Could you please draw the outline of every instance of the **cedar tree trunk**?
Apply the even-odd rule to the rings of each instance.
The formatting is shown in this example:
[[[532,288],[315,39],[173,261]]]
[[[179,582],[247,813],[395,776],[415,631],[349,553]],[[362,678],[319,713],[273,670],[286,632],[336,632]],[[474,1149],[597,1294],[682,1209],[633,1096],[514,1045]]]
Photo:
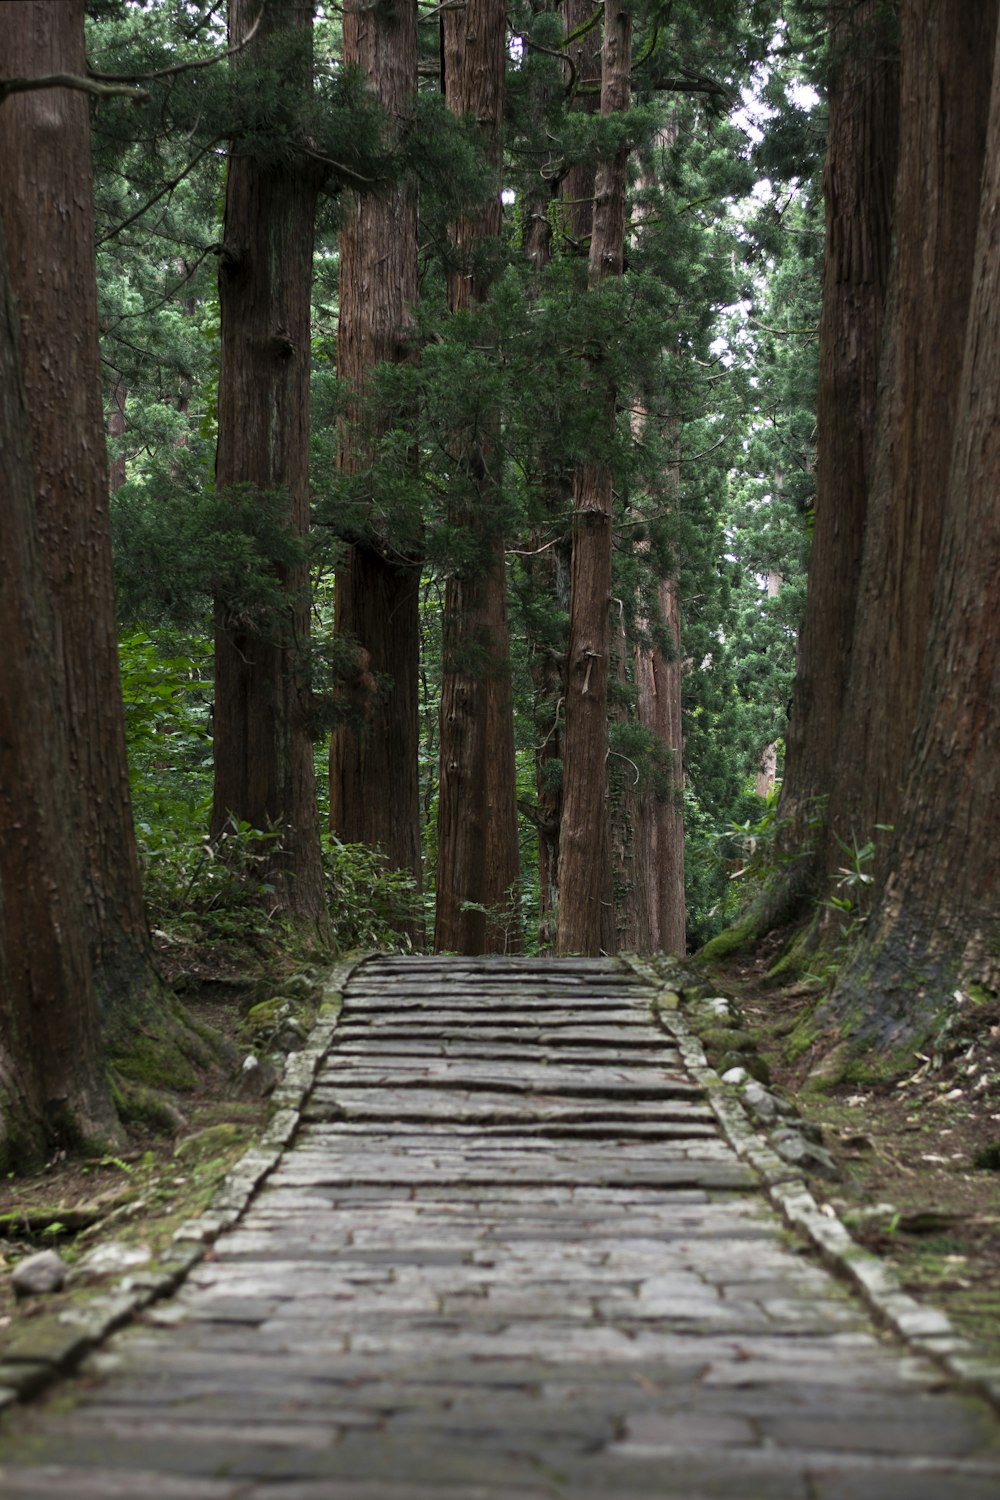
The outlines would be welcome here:
[[[88,98],[78,90],[53,88],[14,94],[0,106],[0,206],[9,246],[9,273],[22,327],[20,358],[30,417],[38,535],[52,606],[52,649],[64,697],[62,712],[79,806],[70,823],[78,844],[91,914],[89,940],[106,1044],[114,1049],[142,1013],[160,1014],[165,994],[155,970],[143,906],[131,810],[115,625],[104,416],[99,362]],[[86,74],[83,0],[18,0],[0,6],[0,55],[6,75]]]
[[[364,728],[346,724],[333,733],[330,755],[331,826],[341,840],[380,848],[388,866],[421,875],[418,766],[419,559],[399,553],[375,525],[348,550],[336,576],[336,628],[359,642],[365,672],[374,675],[380,685],[364,704]],[[379,421],[363,405],[365,386],[378,362],[401,362],[411,355],[411,310],[417,299],[417,203],[414,185],[404,182],[383,193],[359,195],[340,233],[338,376],[354,393],[341,428],[338,463],[342,471],[362,474],[371,468]],[[344,12],[344,62],[363,69],[382,105],[401,129],[413,116],[417,78],[417,14],[415,0],[394,0],[383,8],[353,3]]]
[[[806,608],[801,635],[779,815],[787,849],[801,849],[831,787],[848,672],[876,432],[876,399],[891,245],[898,142],[899,70],[878,36],[879,0],[862,0],[845,11],[833,6],[831,23],[834,70],[830,88],[828,142],[824,184],[826,201],[826,256],[820,336],[816,510]],[[813,858],[791,871],[788,898],[793,904],[813,875]]]
[[[953,453],[945,496],[938,576],[928,633],[919,721],[894,843],[877,903],[853,960],[839,982],[826,1013],[851,1035],[852,1050],[910,1044],[936,1031],[964,988],[976,983],[995,993],[1000,987],[1000,648],[1000,424],[997,420],[997,392],[1000,387],[1000,39],[998,35],[962,377],[957,399]],[[949,7],[959,30],[958,7]]]
[[[654,733],[667,751],[669,787],[665,796],[644,796],[636,829],[636,868],[641,877],[649,914],[648,935],[638,952],[666,952],[683,957],[686,950],[686,911],[684,855],[681,612],[677,581],[667,577],[658,584],[658,609],[673,646],[670,656],[658,644],[643,645],[636,649],[634,668],[637,696],[636,715],[639,723]]]
[[[310,302],[316,183],[310,170],[295,160],[264,159],[236,142],[230,150],[219,280],[221,339],[216,483],[220,492],[242,485],[261,493],[260,504],[279,504],[279,518],[295,536],[304,537],[309,529],[308,461],[309,450]],[[274,903],[294,918],[327,935],[309,712],[309,572],[305,560],[274,565],[283,601],[263,619],[251,618],[239,599],[217,599],[215,617],[215,776],[212,832],[219,836],[233,820],[280,834],[280,844],[268,862]],[[232,65],[253,66],[274,36],[300,29],[311,36],[311,8],[292,0],[270,0],[254,38]],[[235,44],[245,37],[261,12],[260,0],[230,0],[230,37]],[[304,48],[288,68],[287,90],[306,100],[310,84],[310,62]]]
[[[560,887],[557,945],[560,954],[613,952],[615,946],[607,776],[608,741],[609,605],[611,586],[612,471],[606,459],[594,458],[581,464],[575,476],[569,655],[567,671],[563,807],[560,841]],[[628,151],[622,150],[598,168],[588,271],[592,287],[623,272]],[[632,17],[619,0],[606,0],[602,60],[601,115],[627,110],[630,96]],[[615,391],[608,391],[606,416],[609,439],[615,424]]]
[[[473,530],[479,542],[477,561],[458,570],[447,579],[444,618],[435,947],[467,954],[515,950],[521,946],[517,904],[519,866],[512,698],[509,664],[504,540],[494,520],[501,481],[498,433],[487,416],[470,449],[454,455],[466,489],[466,501],[451,519]],[[506,48],[506,12],[501,0],[471,0],[464,8],[445,11],[442,18],[445,90],[448,107],[458,115],[473,114],[479,124],[484,151],[496,167],[496,190],[485,207],[463,216],[453,227],[454,266],[448,277],[449,309],[456,313],[486,299],[489,277],[479,253],[484,241],[500,235],[499,177]]]
[[[0,574],[0,629],[5,646],[0,658],[0,1171],[38,1168],[54,1148],[84,1145],[97,1153],[114,1148],[121,1138],[104,1071],[92,946],[100,938],[87,892],[88,849],[75,778],[75,761],[65,695],[57,667],[57,632],[37,536],[28,405],[18,363],[18,322],[9,285],[3,231],[0,223],[0,491],[4,500],[4,562]]]
[[[917,718],[961,374],[989,109],[997,4],[990,0],[971,8],[961,0],[911,0],[902,11],[901,150],[895,214],[895,252],[884,338],[877,444],[849,678],[827,823],[844,842],[888,839],[878,826],[896,824]],[[845,857],[835,839],[827,839],[827,885]]]

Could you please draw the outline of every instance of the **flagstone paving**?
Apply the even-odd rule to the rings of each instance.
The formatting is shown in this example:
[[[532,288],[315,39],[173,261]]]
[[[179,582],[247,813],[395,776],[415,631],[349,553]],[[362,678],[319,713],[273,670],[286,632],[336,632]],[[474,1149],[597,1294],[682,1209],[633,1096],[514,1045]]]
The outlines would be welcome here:
[[[651,989],[614,961],[426,959],[369,961],[351,980],[339,1026],[294,1141],[240,1220],[171,1299],[155,1305],[46,1400],[10,1413],[0,1445],[0,1494],[7,1500],[140,1500],[589,1500],[708,1500],[996,1500],[1000,1492],[1000,1423],[988,1408],[949,1389],[939,1372],[875,1330],[860,1305],[789,1236],[717,1129],[713,1112],[653,1015]]]

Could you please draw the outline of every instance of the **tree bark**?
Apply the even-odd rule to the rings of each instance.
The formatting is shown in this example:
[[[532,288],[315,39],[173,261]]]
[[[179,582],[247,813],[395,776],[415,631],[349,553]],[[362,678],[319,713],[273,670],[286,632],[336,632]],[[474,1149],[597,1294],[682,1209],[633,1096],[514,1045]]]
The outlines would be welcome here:
[[[536,752],[536,785],[539,862],[539,948],[546,953],[554,947],[557,935],[560,876],[559,841],[563,802],[563,735],[568,641],[564,637],[557,642],[543,642],[532,656],[536,732],[540,737]],[[589,258],[595,177],[593,166],[576,163],[565,172],[558,184],[559,228],[553,253]],[[569,106],[574,112],[593,113],[600,109],[600,28],[594,26],[566,45],[565,79],[573,91]],[[548,593],[556,608],[568,615],[571,571],[571,539],[568,531],[529,564],[535,587]],[[554,525],[563,526],[560,519],[572,501],[572,474],[563,470],[561,456],[554,452],[548,462],[550,472],[548,508]],[[571,37],[594,14],[589,0],[564,0],[561,7],[565,35]],[[553,254],[552,235],[544,236],[546,258]],[[531,262],[537,266],[542,258],[536,249]],[[538,232],[535,246],[543,240]]]
[[[779,816],[786,848],[798,850],[809,844],[812,828],[832,785],[848,673],[875,441],[879,362],[890,259],[899,129],[899,67],[878,41],[879,0],[861,0],[847,11],[832,7],[831,34],[835,69],[830,86],[828,144],[824,183],[826,202],[826,256],[821,323],[815,525]]]
[[[927,639],[961,375],[988,117],[998,4],[988,0],[971,10],[962,0],[912,0],[902,10],[902,141],[895,214],[895,252],[884,341],[878,428],[854,636],[827,821],[830,832],[846,842],[889,844],[889,834],[877,826],[896,824],[919,707]],[[840,845],[829,836],[826,851],[826,883],[829,888],[845,858]]]
[[[580,465],[575,476],[569,656],[567,673],[563,807],[560,838],[560,889],[557,947],[560,954],[613,952],[615,947],[607,777],[608,739],[609,608],[611,581],[612,474],[609,462],[596,457]],[[627,150],[602,163],[597,173],[589,264],[590,286],[623,273],[627,168]],[[627,110],[630,96],[632,16],[618,0],[606,0],[602,60],[601,112],[603,116]],[[615,425],[615,392],[607,394],[606,418],[609,439]]]
[[[267,161],[235,143],[230,152],[219,281],[221,336],[216,484],[220,492],[244,484],[266,496],[280,496],[281,519],[296,537],[309,532],[309,442],[310,302],[316,183],[310,168],[292,161]],[[251,620],[237,602],[219,599],[215,610],[215,773],[212,831],[217,836],[234,820],[281,834],[277,850],[267,858],[274,904],[293,918],[327,935],[309,710],[309,573],[304,562],[274,564],[284,601],[263,623]],[[311,9],[291,0],[273,0],[261,11],[259,0],[230,0],[230,37],[239,44],[261,16],[256,35],[231,64],[251,67],[274,37],[311,27]],[[288,68],[287,87],[306,100],[310,84],[309,61],[301,54]]]
[[[909,1045],[936,1031],[959,989],[975,982],[994,992],[1000,989],[997,913],[1000,890],[1000,660],[997,605],[1000,572],[1000,430],[996,418],[996,393],[1000,379],[1000,38],[998,34],[962,377],[957,399],[954,444],[945,499],[937,582],[929,628],[919,720],[893,847],[875,911],[825,1013],[850,1035],[853,1051]],[[959,31],[957,7],[949,7]]]
[[[395,549],[374,521],[363,541],[349,547],[336,577],[336,629],[357,641],[365,654],[365,668],[380,684],[365,706],[365,729],[345,724],[333,733],[330,755],[331,826],[341,840],[379,847],[389,867],[407,869],[420,881],[421,862],[418,768],[419,559]],[[338,466],[347,473],[364,473],[371,466],[379,421],[364,409],[365,388],[378,362],[402,362],[411,356],[411,310],[417,302],[417,199],[413,184],[404,183],[384,193],[359,195],[340,233],[338,376],[355,394],[341,427]],[[417,13],[415,0],[397,0],[384,8],[351,3],[344,15],[344,63],[363,68],[378,99],[401,131],[413,116],[417,82]]]
[[[0,180],[0,205],[10,249],[10,278],[21,320],[21,367],[28,398],[39,543],[52,603],[53,643],[78,806],[71,822],[83,850],[94,974],[106,1043],[114,1050],[143,1012],[160,1013],[165,992],[154,969],[142,898],[132,820],[116,640],[103,405],[99,364],[88,101],[78,90],[54,88],[17,93],[0,106],[0,148],[6,168]],[[85,75],[84,1],[16,0],[0,7],[0,53],[9,76]]]
[[[101,1151],[112,1149],[121,1137],[105,1076],[91,944],[94,938],[94,911],[87,894],[88,849],[74,777],[74,756],[65,696],[58,674],[56,648],[58,637],[37,537],[29,411],[18,359],[19,327],[9,284],[3,228],[0,222],[0,491],[4,498],[4,563],[0,573],[0,630],[5,647],[0,659],[0,1171],[37,1169],[54,1149],[83,1145]]]
[[[445,604],[435,948],[464,953],[517,951],[521,944],[517,896],[519,865],[512,696],[509,664],[504,539],[495,522],[500,481],[499,437],[494,420],[487,416],[470,446],[455,454],[456,467],[463,477],[466,497],[451,519],[473,530],[478,540],[478,558],[447,578]],[[445,90],[448,107],[458,115],[475,114],[486,156],[496,165],[496,192],[481,210],[462,216],[453,228],[454,266],[448,277],[448,308],[455,313],[487,299],[490,274],[481,252],[485,241],[500,234],[499,177],[506,47],[506,12],[499,0],[471,0],[464,8],[445,11],[442,18]]]
[[[636,713],[639,723],[652,732],[667,750],[669,788],[666,796],[644,796],[636,831],[636,863],[643,876],[644,903],[648,911],[647,932],[638,935],[637,952],[664,952],[682,956],[686,953],[686,917],[683,796],[683,740],[681,698],[682,661],[681,650],[681,605],[676,579],[662,579],[657,589],[660,614],[674,647],[670,656],[658,645],[641,645],[635,652]]]

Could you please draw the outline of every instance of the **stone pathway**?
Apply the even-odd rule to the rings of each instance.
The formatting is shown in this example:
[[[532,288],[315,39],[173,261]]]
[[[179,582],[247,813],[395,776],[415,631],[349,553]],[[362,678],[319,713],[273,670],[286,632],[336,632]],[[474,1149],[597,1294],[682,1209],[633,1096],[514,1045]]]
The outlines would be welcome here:
[[[939,1373],[875,1331],[857,1303],[789,1238],[716,1128],[713,1113],[652,1015],[650,989],[614,961],[383,959],[363,965],[350,984],[340,1024],[295,1140],[235,1230],[222,1237],[175,1298],[155,1306],[37,1407],[12,1411],[0,1444],[0,1494],[7,1500],[518,1500],[662,1500],[996,1500],[1000,1492],[1000,1423],[983,1405],[944,1389]]]

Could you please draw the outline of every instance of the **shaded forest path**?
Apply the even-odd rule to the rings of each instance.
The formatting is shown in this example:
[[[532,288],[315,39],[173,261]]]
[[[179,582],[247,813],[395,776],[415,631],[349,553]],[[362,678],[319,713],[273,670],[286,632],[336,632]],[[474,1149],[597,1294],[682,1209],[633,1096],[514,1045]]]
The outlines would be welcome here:
[[[112,1500],[515,1500],[740,1497],[744,1500],[993,1500],[1000,1491],[1000,1423],[978,1402],[941,1389],[941,1375],[874,1331],[861,1307],[785,1235],[749,1171],[719,1134],[712,1111],[657,1018],[652,988],[614,960],[422,959],[373,960],[354,973],[333,1042],[295,1139],[242,1218],[172,1300],[157,1305],[44,1403],[12,1414],[0,1444],[0,1492],[6,1500]]]

